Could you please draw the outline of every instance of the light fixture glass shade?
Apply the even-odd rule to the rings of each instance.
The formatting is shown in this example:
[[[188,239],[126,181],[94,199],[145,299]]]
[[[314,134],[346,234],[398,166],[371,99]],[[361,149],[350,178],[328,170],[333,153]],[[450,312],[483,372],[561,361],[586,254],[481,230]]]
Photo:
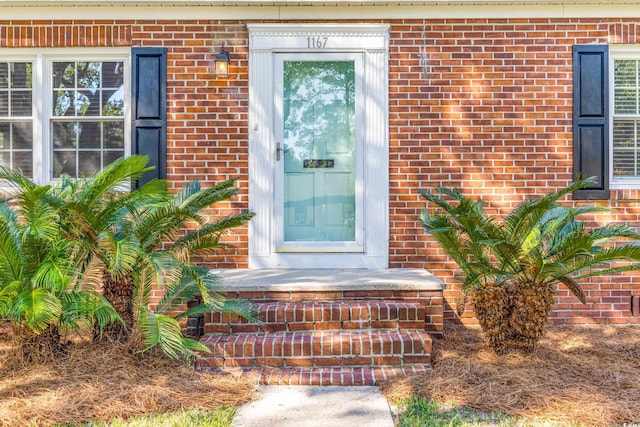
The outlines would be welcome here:
[[[215,77],[229,77],[229,64],[230,58],[229,53],[222,48],[221,52],[217,55],[215,61],[214,60],[215,66]]]

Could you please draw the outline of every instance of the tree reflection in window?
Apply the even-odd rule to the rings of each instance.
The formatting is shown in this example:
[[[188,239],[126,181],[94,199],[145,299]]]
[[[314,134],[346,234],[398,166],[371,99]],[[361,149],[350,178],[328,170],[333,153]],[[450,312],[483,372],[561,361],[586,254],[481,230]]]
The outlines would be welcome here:
[[[92,175],[124,154],[124,64],[120,62],[53,62],[53,98],[52,137],[53,155],[53,178],[58,177],[64,173],[72,176]]]

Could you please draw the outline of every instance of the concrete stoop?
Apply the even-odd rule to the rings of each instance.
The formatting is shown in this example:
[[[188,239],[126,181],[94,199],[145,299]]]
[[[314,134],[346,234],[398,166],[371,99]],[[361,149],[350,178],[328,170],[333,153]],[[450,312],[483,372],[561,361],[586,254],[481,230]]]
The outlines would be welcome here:
[[[211,350],[211,354],[198,360],[197,367],[252,378],[259,384],[303,385],[372,385],[396,376],[424,372],[430,368],[432,339],[430,334],[442,334],[442,292],[440,284],[418,283],[391,286],[378,283],[363,289],[358,285],[319,289],[317,284],[303,283],[288,283],[288,290],[272,289],[278,284],[270,283],[258,288],[233,291],[233,283],[225,283],[228,295],[254,300],[260,323],[252,324],[234,315],[212,313],[205,318],[205,335],[201,341]],[[371,270],[363,270],[362,274],[372,275]]]

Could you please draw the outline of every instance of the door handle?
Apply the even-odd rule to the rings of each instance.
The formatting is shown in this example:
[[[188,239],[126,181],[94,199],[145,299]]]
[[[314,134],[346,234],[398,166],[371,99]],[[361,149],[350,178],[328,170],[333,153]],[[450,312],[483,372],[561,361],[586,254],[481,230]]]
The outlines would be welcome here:
[[[278,142],[276,145],[276,160],[279,161],[280,161],[281,156],[281,152],[285,154],[288,150],[281,148],[281,144]]]

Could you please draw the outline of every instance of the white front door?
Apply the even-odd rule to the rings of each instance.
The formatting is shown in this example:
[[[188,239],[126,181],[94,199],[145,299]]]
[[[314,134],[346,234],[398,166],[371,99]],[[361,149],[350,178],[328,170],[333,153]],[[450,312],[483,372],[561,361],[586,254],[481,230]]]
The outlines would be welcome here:
[[[277,252],[311,252],[326,253],[363,251],[363,217],[362,128],[361,124],[362,54],[319,53],[277,54],[275,58],[275,107],[276,152],[274,223]]]
[[[249,206],[256,214],[249,225],[249,267],[254,268],[388,268],[388,262],[388,119],[388,24],[248,24],[250,38],[249,73],[250,94],[249,187]]]

